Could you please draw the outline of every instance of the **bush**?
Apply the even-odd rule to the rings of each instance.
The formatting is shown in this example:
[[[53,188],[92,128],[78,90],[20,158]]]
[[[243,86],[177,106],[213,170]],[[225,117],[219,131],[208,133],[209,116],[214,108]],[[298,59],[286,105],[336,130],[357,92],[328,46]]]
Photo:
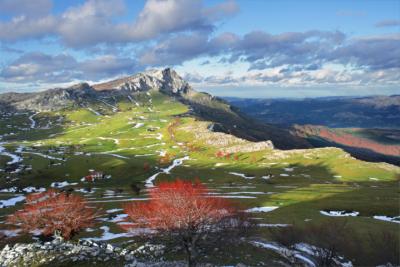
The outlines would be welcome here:
[[[49,190],[41,193],[34,193],[27,196],[23,209],[15,212],[15,213],[7,217],[7,222],[18,226],[22,231],[27,233],[38,232],[42,235],[47,236],[54,234],[60,234],[66,239],[70,239],[74,235],[84,228],[92,226],[96,217],[98,216],[97,211],[92,207],[87,206],[86,200],[80,196],[64,192],[60,192],[53,190]]]
[[[178,242],[184,249],[186,253],[189,266],[192,266],[195,262],[199,253],[199,243],[205,239],[211,234],[227,228],[235,228],[240,226],[239,220],[235,220],[237,215],[237,211],[232,204],[224,199],[213,197],[208,194],[208,190],[203,184],[186,181],[178,180],[174,182],[165,182],[149,190],[150,201],[146,202],[132,202],[125,205],[124,209],[125,213],[130,217],[131,223],[121,225],[126,231],[138,231],[147,234],[151,231],[166,236]]]

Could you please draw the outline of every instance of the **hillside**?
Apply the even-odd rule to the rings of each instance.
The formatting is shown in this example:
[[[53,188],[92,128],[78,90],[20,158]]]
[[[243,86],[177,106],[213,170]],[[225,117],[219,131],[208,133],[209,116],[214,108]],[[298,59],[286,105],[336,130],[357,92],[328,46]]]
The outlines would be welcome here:
[[[240,109],[244,113],[266,123],[274,123],[286,129],[296,136],[305,140],[313,147],[329,147],[333,146],[341,148],[360,159],[375,162],[387,162],[393,164],[400,165],[400,156],[398,132],[400,117],[400,96],[375,96],[362,98],[348,97],[334,97],[307,99],[250,99],[228,98],[227,101],[233,105],[237,105]]]
[[[366,235],[376,236],[384,231],[391,235],[398,233],[398,186],[400,168],[386,163],[371,163],[356,159],[341,149],[330,147],[325,148],[281,150],[276,147],[300,146],[290,142],[300,140],[281,128],[254,122],[220,99],[195,91],[172,70],[144,73],[127,78],[92,86],[85,84],[65,89],[58,89],[32,94],[1,94],[0,133],[0,224],[1,245],[33,241],[31,237],[20,233],[4,222],[7,215],[20,208],[28,192],[38,192],[52,187],[85,196],[89,203],[98,205],[103,212],[96,225],[78,234],[73,241],[78,239],[112,243],[116,247],[137,251],[136,257],[149,261],[141,246],[149,245],[147,240],[125,232],[120,228],[126,216],[121,209],[124,202],[147,200],[148,189],[159,182],[180,178],[200,181],[207,185],[215,196],[232,200],[256,220],[255,230],[232,246],[220,245],[210,248],[204,262],[222,266],[244,263],[249,266],[268,266],[307,265],[304,259],[314,262],[314,256],[296,249],[294,259],[270,248],[277,245],[273,230],[295,226],[310,229],[311,225],[329,225],[346,220],[346,227],[340,235],[347,238],[344,244]],[[364,240],[357,243],[358,250],[349,250],[344,247],[337,248],[339,254],[359,265],[382,264],[377,248],[378,242],[372,243]],[[176,252],[153,256],[152,261],[167,261],[183,260],[178,247]],[[79,259],[75,262],[67,258],[66,265],[93,266],[93,259]],[[123,266],[121,261],[110,257],[100,261],[105,266]],[[324,239],[317,236],[314,245],[323,245]],[[101,178],[91,180],[85,177],[100,173]],[[356,251],[369,251],[367,256]],[[337,216],[342,210],[346,217]]]

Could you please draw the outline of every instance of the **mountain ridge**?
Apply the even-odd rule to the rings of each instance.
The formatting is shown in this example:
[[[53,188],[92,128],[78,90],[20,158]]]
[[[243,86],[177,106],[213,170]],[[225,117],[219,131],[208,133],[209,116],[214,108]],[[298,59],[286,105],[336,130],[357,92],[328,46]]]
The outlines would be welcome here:
[[[0,109],[10,109],[25,110],[37,112],[55,111],[67,108],[76,107],[87,107],[92,103],[107,98],[121,97],[122,96],[135,97],[135,94],[155,90],[174,98],[182,103],[191,107],[191,115],[201,120],[206,120],[215,123],[214,130],[234,135],[241,138],[251,141],[272,141],[275,147],[282,149],[305,148],[311,147],[308,142],[291,134],[288,130],[283,129],[270,124],[261,123],[243,114],[237,109],[224,100],[206,93],[196,91],[173,69],[167,68],[163,70],[152,70],[136,74],[126,77],[102,83],[91,85],[84,83],[79,84],[66,88],[57,88],[35,93],[26,93],[20,94],[16,93],[4,94],[0,94]]]

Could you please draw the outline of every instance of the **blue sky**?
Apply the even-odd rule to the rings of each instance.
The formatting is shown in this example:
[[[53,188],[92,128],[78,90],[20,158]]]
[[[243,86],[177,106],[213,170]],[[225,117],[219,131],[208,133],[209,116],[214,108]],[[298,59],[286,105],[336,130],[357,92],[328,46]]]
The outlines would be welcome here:
[[[400,0],[321,1],[203,0],[72,0],[68,1],[54,0],[0,0],[0,92],[14,91],[21,92],[64,86],[83,81],[94,83],[127,75],[153,68],[173,67],[197,89],[218,95],[248,97],[306,97],[336,95],[398,94],[400,74]]]

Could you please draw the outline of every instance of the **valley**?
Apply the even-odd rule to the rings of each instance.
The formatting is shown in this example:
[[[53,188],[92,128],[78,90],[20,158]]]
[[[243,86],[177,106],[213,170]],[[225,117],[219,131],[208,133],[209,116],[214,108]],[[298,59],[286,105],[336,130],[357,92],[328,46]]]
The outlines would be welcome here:
[[[398,194],[400,168],[391,164],[366,162],[355,158],[340,148],[331,147],[309,148],[299,137],[272,125],[255,124],[254,129],[250,129],[249,122],[224,102],[193,90],[175,73],[170,71],[154,72],[130,79],[94,86],[82,85],[63,91],[50,100],[55,91],[43,93],[47,98],[27,97],[2,106],[0,117],[0,227],[1,243],[31,242],[31,237],[21,234],[5,222],[6,216],[20,208],[27,193],[38,192],[53,188],[82,195],[91,203],[98,205],[103,212],[95,228],[88,228],[75,238],[108,242],[121,247],[138,247],[144,243],[141,239],[123,231],[117,224],[123,224],[126,215],[122,211],[122,204],[131,201],[144,201],[148,199],[148,190],[161,181],[172,181],[178,178],[202,181],[211,191],[213,196],[232,200],[256,220],[256,227],[249,237],[230,248],[221,246],[208,257],[206,262],[233,265],[243,262],[251,266],[266,266],[280,262],[290,264],[274,241],[274,229],[297,227],[306,229],[312,225],[326,225],[345,221],[346,226],[342,233],[348,244],[360,237],[358,246],[371,253],[367,257],[345,247],[337,247],[338,252],[355,265],[380,264],[377,248],[367,237],[385,232],[396,235],[400,225]],[[299,142],[288,150],[289,141],[278,143],[286,137]],[[204,112],[206,104],[215,108],[219,115]],[[178,253],[164,255],[169,260],[182,260]],[[308,254],[299,250],[305,259],[299,263],[307,265]],[[275,144],[266,137],[280,136]],[[270,128],[280,132],[269,132]]]
[[[353,156],[363,160],[375,162],[386,162],[400,166],[400,151],[398,115],[400,111],[400,96],[393,96],[349,97],[334,97],[302,99],[249,99],[227,98],[228,102],[239,107],[242,112],[262,122],[275,124],[296,136],[305,140],[313,147],[338,147],[343,149]]]

